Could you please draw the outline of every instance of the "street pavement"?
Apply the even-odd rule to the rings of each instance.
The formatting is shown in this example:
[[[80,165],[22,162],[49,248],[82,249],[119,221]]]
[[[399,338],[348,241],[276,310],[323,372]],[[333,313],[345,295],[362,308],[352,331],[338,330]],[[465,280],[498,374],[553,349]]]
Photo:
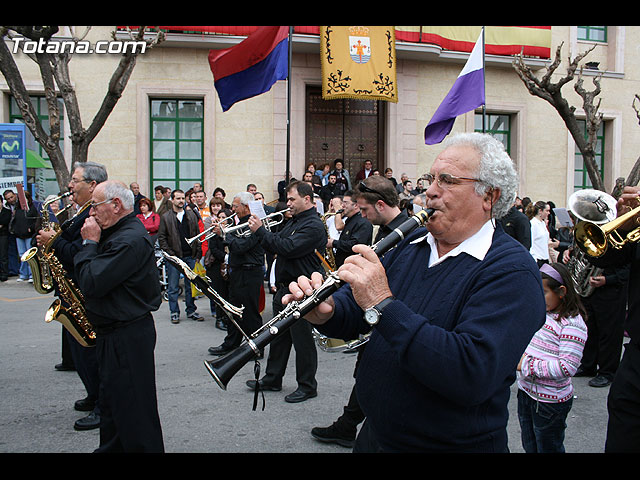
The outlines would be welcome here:
[[[285,403],[284,396],[296,389],[293,350],[281,392],[264,392],[265,409],[260,398],[257,410],[253,411],[253,393],[245,385],[246,380],[254,378],[253,361],[243,367],[229,382],[226,391],[219,387],[207,372],[202,361],[214,359],[206,350],[223,342],[224,332],[216,328],[211,316],[208,297],[196,299],[197,310],[206,318],[202,323],[185,318],[183,299],[180,324],[172,324],[169,319],[168,303],[164,302],[154,316],[157,330],[156,375],[159,411],[167,453],[349,453],[350,449],[313,440],[309,431],[315,426],[328,426],[340,415],[352,388],[356,354],[318,352],[318,397],[297,404]],[[0,453],[90,453],[98,446],[99,430],[75,432],[72,424],[85,413],[73,410],[73,402],[87,395],[76,372],[57,372],[53,366],[60,362],[61,323],[44,323],[44,314],[54,298],[52,294],[42,295],[35,291],[32,284],[17,282],[15,276],[0,285]],[[568,453],[601,453],[604,448],[607,421],[606,398],[609,388],[594,388],[587,385],[589,378],[574,378],[575,400],[567,422],[565,446]],[[510,401],[509,448],[512,453],[522,453],[516,409],[514,384]],[[271,319],[271,295],[268,294],[263,320]],[[266,356],[260,363],[263,373],[266,366]]]

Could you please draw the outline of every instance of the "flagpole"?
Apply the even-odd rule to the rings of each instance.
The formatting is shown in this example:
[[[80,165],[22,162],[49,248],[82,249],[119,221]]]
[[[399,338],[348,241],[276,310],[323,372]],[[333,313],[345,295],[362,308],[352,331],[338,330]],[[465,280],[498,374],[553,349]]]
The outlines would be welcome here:
[[[482,51],[483,73],[483,85],[484,95],[485,101],[482,106],[483,116],[482,122],[483,128],[482,126],[483,133],[486,133],[486,79],[485,56],[485,26],[482,26]]]
[[[293,26],[289,26],[288,45],[288,64],[287,87],[287,135],[286,158],[286,164],[285,177],[286,185],[288,185],[290,178],[290,131],[291,99],[291,74],[292,68],[291,64],[292,56],[292,40]]]

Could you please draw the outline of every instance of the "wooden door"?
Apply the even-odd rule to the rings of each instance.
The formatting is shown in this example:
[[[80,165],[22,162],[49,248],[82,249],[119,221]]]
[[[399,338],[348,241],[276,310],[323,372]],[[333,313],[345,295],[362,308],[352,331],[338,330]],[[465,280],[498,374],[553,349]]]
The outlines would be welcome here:
[[[384,131],[383,114],[384,102],[380,101],[350,99],[322,100],[320,87],[307,87],[306,116],[306,164],[313,162],[320,169],[324,163],[329,163],[333,169],[333,163],[336,158],[343,159],[344,168],[349,171],[353,183],[356,174],[362,167],[365,160],[371,160],[374,168],[378,168],[383,175],[385,166],[384,155]]]

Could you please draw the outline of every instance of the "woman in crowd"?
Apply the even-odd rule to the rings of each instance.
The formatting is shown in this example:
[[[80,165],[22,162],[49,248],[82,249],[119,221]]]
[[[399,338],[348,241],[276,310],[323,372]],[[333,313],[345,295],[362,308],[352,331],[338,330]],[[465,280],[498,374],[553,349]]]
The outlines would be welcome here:
[[[145,227],[148,233],[153,237],[154,241],[159,229],[160,221],[160,216],[154,211],[154,207],[153,203],[147,198],[143,198],[139,201],[139,205],[141,213],[136,216],[139,218]]]

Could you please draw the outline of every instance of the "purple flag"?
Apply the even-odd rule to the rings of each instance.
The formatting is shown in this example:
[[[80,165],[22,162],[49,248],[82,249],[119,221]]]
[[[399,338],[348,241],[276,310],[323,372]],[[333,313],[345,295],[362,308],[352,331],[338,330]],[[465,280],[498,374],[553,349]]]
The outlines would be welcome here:
[[[450,132],[454,124],[456,117],[485,104],[484,77],[484,67],[483,63],[484,54],[483,41],[481,33],[465,65],[448,94],[440,105],[425,129],[425,144],[430,145],[440,143]]]

